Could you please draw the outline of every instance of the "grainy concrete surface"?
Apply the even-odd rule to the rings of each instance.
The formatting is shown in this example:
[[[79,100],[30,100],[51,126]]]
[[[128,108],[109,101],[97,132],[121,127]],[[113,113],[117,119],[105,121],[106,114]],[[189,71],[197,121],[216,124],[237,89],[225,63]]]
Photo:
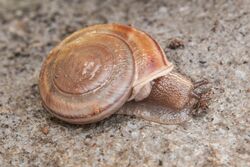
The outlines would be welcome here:
[[[22,1],[0,0],[0,158],[0,166],[4,167],[13,166],[81,166],[85,167],[94,166],[144,167],[171,166],[232,166],[245,167],[250,166],[250,12],[250,1],[246,0],[193,0],[159,1],[141,0],[135,1],[129,0],[125,1],[105,0],[82,1],[78,0],[65,1],[55,1],[45,0],[41,1],[27,0]],[[41,107],[37,84],[41,64],[51,48],[70,33],[87,25],[108,22],[115,22],[131,24],[151,34],[163,47],[168,57],[176,66],[178,70],[196,80],[207,77],[212,83],[214,95],[207,113],[181,125],[161,125],[134,118],[116,115],[106,120],[96,124],[85,126],[77,126],[66,124],[54,118]],[[167,48],[168,39],[178,37],[184,41],[185,48],[171,49]]]

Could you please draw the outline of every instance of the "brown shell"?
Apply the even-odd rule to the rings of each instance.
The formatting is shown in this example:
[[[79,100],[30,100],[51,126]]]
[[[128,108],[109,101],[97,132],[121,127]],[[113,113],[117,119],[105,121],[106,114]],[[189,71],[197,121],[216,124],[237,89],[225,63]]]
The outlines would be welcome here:
[[[128,26],[116,24],[104,24],[87,27],[74,33],[62,41],[57,47],[52,50],[43,64],[40,75],[39,84],[40,92],[44,107],[57,117],[68,122],[81,124],[92,123],[104,119],[113,113],[123,105],[129,98],[135,94],[147,83],[156,78],[165,74],[171,70],[172,66],[167,60],[164,53],[155,41],[147,34],[134,28]]]

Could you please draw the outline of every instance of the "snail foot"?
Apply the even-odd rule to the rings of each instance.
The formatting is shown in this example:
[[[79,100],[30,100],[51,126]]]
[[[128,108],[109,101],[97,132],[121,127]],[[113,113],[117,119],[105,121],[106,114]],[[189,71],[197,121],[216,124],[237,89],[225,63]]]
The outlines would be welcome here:
[[[148,121],[157,123],[162,124],[170,125],[171,124],[178,124],[182,123],[191,119],[191,117],[190,113],[192,109],[191,107],[189,108],[185,108],[179,111],[176,111],[172,109],[168,108],[164,106],[154,104],[146,102],[136,102],[132,101],[125,104],[116,114],[126,115],[130,116],[134,116],[138,118],[141,118]]]

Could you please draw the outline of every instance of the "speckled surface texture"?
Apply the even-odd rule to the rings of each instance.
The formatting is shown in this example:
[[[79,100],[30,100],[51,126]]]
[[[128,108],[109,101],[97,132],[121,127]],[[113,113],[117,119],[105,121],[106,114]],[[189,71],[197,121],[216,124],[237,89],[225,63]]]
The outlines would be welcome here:
[[[94,166],[109,167],[113,166],[126,167],[147,166],[151,167],[164,166],[231,166],[245,167],[250,166],[250,14],[250,1],[246,0],[228,1],[209,0],[143,1],[117,1],[113,0],[99,1],[82,1],[78,0],[66,1],[52,1],[48,0],[38,1],[29,0],[23,1],[0,0],[0,121],[0,166],[82,166],[87,167]],[[134,118],[117,115],[99,123],[85,126],[75,126],[64,123],[54,118],[41,107],[37,83],[41,63],[48,53],[59,41],[72,32],[88,25],[107,22],[115,22],[131,24],[151,34],[163,47],[168,57],[176,66],[178,70],[195,80],[202,78],[208,78],[212,83],[214,94],[207,113],[181,125],[161,125]],[[185,48],[171,49],[167,48],[169,38],[181,38],[184,42]]]

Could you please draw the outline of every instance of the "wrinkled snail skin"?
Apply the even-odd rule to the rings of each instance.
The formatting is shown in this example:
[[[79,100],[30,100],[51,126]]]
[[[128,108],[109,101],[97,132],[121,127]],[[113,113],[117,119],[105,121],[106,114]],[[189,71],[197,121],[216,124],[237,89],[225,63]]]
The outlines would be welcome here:
[[[119,113],[141,117],[151,121],[158,122],[166,124],[179,123],[188,119],[188,113],[191,109],[193,98],[192,94],[195,87],[190,80],[176,73],[172,72],[173,66],[167,59],[163,51],[154,39],[144,32],[125,25],[115,24],[103,24],[88,27],[74,33],[65,39],[49,53],[42,66],[39,79],[39,88],[43,106],[56,117],[67,122],[75,124],[87,124],[99,121],[106,118],[120,109]],[[163,113],[166,116],[159,116]],[[137,104],[133,101],[139,101]]]
[[[148,100],[163,106],[167,106],[167,107],[177,111],[183,109],[189,103],[192,98],[190,96],[194,90],[194,86],[192,82],[187,78],[177,73],[171,72],[169,74],[158,78],[153,81],[153,84],[150,95],[148,96]]]

